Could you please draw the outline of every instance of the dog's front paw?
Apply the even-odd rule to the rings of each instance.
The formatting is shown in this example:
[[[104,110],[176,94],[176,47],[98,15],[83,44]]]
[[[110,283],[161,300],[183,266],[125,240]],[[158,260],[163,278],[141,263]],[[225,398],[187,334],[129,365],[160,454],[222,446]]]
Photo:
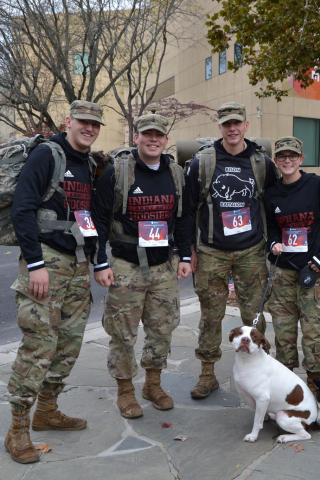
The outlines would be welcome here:
[[[252,443],[256,441],[258,437],[258,435],[255,435],[251,433],[245,436],[243,440],[244,442],[248,442]]]
[[[285,443],[292,440],[291,436],[292,438],[292,435],[280,435],[277,439],[277,443]]]

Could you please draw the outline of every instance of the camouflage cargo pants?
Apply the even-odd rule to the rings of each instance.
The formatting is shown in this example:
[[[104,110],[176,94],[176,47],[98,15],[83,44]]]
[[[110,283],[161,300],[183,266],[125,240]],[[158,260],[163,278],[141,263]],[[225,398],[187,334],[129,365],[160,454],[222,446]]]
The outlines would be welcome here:
[[[57,396],[62,390],[64,386],[63,380],[68,376],[79,354],[86,324],[90,311],[90,274],[87,262],[76,264],[76,257],[60,253],[46,245],[42,244],[43,256],[49,275],[49,293],[47,298],[39,300],[34,298],[29,289],[29,275],[26,263],[21,254],[19,261],[19,277],[11,288],[16,289],[16,299],[18,318],[18,324],[22,332],[23,336],[12,371],[8,386],[11,406],[15,411],[20,412],[32,406],[38,393],[48,396]]]
[[[195,352],[197,358],[205,362],[217,362],[221,357],[220,345],[222,340],[222,331],[221,324],[225,314],[228,292],[228,284],[231,269],[233,276],[235,291],[239,305],[243,324],[251,326],[256,316],[268,279],[268,272],[264,250],[264,241],[257,245],[243,251],[227,252],[220,251],[200,244],[198,255],[198,264],[196,276],[196,285],[195,292],[199,297],[201,308],[201,318],[200,316],[198,347]],[[265,333],[266,323],[263,315],[261,313],[257,327],[261,333]]]
[[[113,378],[130,379],[137,375],[138,367],[136,362],[134,348],[137,338],[139,322],[142,319],[145,337],[140,366],[146,369],[151,368],[161,369],[167,367],[167,357],[170,350],[172,332],[178,326],[180,318],[180,312],[179,291],[177,277],[178,259],[174,257],[171,264],[167,262],[157,266],[150,266],[151,277],[149,282],[142,277],[140,267],[119,258],[112,257],[110,263],[115,279],[115,285],[110,286],[106,295],[106,304],[102,323],[107,333],[111,336],[108,363],[108,369]]]
[[[272,316],[276,342],[276,358],[286,366],[299,367],[299,362],[297,346],[298,328],[298,321],[300,320],[302,335],[302,346],[304,357],[302,364],[307,371],[320,372],[320,279],[318,279],[314,287],[309,289],[303,289],[298,283],[298,272],[286,269],[276,267],[272,280],[272,288],[268,304]]]

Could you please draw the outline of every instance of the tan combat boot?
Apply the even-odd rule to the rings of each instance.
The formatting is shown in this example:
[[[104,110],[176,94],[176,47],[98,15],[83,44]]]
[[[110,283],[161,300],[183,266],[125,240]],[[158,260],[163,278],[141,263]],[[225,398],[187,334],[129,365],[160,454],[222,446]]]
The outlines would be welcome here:
[[[56,398],[52,397],[47,397],[39,394],[38,397],[37,405],[32,422],[32,429],[36,431],[55,430],[74,431],[81,430],[86,427],[87,423],[86,419],[68,417],[59,411]]]
[[[30,437],[29,431],[30,423],[29,410],[25,410],[22,414],[12,411],[12,423],[5,439],[4,445],[7,451],[10,452],[12,459],[17,462],[24,464],[31,463],[39,461],[39,454],[32,443]]]
[[[142,392],[142,397],[148,400],[152,401],[154,407],[160,410],[167,410],[173,408],[173,402],[172,398],[165,393],[161,387],[160,384],[161,369],[146,369],[146,374],[145,381]]]
[[[313,394],[316,400],[317,400],[317,391],[316,387],[313,382],[313,380],[319,380],[320,374],[319,372],[313,372],[307,371],[307,385]]]
[[[214,373],[214,363],[205,362],[201,361],[201,372],[198,383],[192,388],[191,393],[192,398],[204,398],[208,396],[214,389],[218,388],[219,383]]]
[[[120,410],[120,414],[125,418],[136,418],[142,416],[143,412],[135,397],[134,391],[134,387],[131,379],[116,379],[118,386],[118,393],[117,404]]]

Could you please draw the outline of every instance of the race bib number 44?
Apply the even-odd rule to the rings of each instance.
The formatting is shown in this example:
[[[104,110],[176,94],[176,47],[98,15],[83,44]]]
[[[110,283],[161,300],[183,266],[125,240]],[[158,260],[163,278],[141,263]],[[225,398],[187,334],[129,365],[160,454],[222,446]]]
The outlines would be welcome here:
[[[283,252],[308,252],[308,247],[307,228],[284,228],[282,231],[282,244]]]
[[[89,211],[85,210],[77,210],[79,211],[74,211],[75,218],[80,230],[84,237],[89,237],[98,235],[94,224]]]
[[[224,233],[225,236],[229,236],[248,231],[252,229],[250,211],[250,207],[246,207],[240,209],[228,211],[222,213],[222,217]]]
[[[164,246],[168,246],[168,227],[167,222],[163,221],[138,221],[139,237],[139,246],[144,247]]]

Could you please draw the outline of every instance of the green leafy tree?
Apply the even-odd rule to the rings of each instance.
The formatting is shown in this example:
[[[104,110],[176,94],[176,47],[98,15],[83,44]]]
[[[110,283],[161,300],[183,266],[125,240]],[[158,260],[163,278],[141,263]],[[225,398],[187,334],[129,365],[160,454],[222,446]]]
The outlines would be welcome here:
[[[242,46],[242,65],[250,65],[249,82],[254,86],[263,81],[265,86],[257,91],[258,97],[267,97],[274,96],[279,102],[282,96],[288,95],[288,91],[274,84],[283,80],[289,76],[294,74],[294,79],[300,83],[302,88],[306,88],[316,80],[310,74],[310,68],[316,68],[320,66],[320,0],[258,0],[254,1],[244,0],[216,0],[222,4],[221,9],[210,18],[206,23],[209,28],[207,37],[215,52],[223,51],[235,42],[240,42]],[[236,62],[228,62],[228,68],[233,71],[237,71],[241,66]]]

